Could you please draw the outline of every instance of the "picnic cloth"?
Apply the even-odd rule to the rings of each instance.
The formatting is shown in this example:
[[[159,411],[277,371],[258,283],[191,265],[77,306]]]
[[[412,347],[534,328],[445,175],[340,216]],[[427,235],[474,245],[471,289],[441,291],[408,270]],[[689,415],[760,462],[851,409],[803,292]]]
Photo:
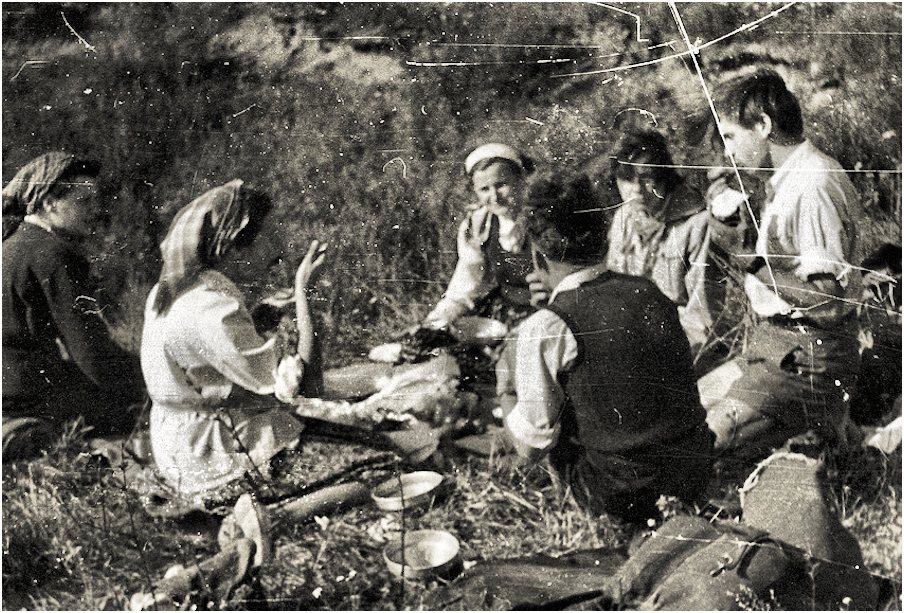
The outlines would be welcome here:
[[[298,415],[352,425],[376,425],[388,420],[411,424],[418,420],[439,425],[448,417],[453,417],[472,399],[458,393],[461,371],[455,358],[448,354],[443,353],[425,362],[395,366],[382,363],[364,363],[325,371],[324,376],[324,398],[299,398],[296,402]]]

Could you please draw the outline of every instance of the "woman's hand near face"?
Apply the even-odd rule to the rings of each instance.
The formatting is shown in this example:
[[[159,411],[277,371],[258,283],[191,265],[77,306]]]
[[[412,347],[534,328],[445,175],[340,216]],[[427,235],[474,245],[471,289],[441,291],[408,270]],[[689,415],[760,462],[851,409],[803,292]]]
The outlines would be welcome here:
[[[317,240],[313,240],[305,256],[297,270],[295,278],[296,294],[304,291],[307,287],[314,272],[321,266],[325,259],[326,243],[321,243]]]
[[[492,224],[492,219],[493,215],[488,208],[481,208],[475,212],[468,218],[468,222],[462,225],[459,241],[475,252],[479,252],[489,238]]]

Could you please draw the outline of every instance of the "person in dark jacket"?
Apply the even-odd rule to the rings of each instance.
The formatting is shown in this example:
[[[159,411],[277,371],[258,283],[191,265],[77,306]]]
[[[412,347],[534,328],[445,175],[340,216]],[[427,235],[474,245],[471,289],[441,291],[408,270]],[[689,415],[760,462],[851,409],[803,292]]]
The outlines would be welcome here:
[[[676,307],[650,280],[609,272],[601,261],[605,243],[605,221],[598,208],[586,207],[593,186],[584,175],[563,178],[541,175],[528,184],[527,201],[532,213],[528,225],[535,272],[552,291],[547,305],[523,322],[517,345],[514,395],[501,397],[507,438],[520,456],[534,461],[549,453],[550,462],[570,484],[577,499],[595,513],[608,513],[632,522],[641,522],[657,514],[655,503],[660,495],[672,495],[691,503],[703,490],[709,475],[713,442],[697,392],[689,342],[680,323]]]
[[[88,262],[81,250],[81,242],[93,232],[99,218],[96,188],[97,164],[62,152],[51,152],[40,156],[23,167],[3,190],[4,238],[2,246],[2,335],[3,461],[32,454],[67,422],[81,416],[97,435],[129,432],[136,418],[126,407],[142,398],[143,388],[137,359],[114,343],[92,295]]]

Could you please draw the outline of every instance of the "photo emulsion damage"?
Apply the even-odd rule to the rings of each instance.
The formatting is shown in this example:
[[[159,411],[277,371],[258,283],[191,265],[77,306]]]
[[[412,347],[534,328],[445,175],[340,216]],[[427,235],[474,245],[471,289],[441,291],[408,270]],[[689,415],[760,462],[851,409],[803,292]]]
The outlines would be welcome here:
[[[2,607],[37,610],[565,610],[899,610],[902,605],[901,305],[902,9],[900,3],[618,2],[4,3],[2,7],[2,439]]]

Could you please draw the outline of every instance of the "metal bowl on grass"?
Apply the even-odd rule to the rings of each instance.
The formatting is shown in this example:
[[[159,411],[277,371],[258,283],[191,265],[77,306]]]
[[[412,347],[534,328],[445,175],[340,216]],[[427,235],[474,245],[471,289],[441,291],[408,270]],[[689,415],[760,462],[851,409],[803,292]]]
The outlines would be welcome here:
[[[391,478],[375,488],[372,493],[372,498],[380,509],[391,511],[414,508],[428,504],[437,493],[437,489],[443,481],[443,475],[432,471],[418,471]]]
[[[460,555],[460,546],[458,540],[448,532],[440,530],[417,530],[405,534],[403,539],[391,542],[384,549],[384,558],[390,571],[394,576],[406,579],[418,579],[431,578],[452,579],[463,570]]]

